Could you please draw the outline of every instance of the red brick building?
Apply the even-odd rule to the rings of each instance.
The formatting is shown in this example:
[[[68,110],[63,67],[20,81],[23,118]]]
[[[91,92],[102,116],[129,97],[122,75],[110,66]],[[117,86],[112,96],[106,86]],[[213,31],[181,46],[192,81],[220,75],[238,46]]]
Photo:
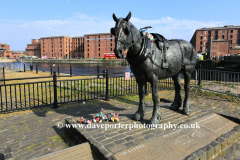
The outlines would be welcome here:
[[[27,44],[27,48],[26,48],[28,57],[29,56],[37,56],[43,58],[47,57],[48,58],[57,58],[55,59],[64,58],[104,58],[105,53],[114,53],[115,44],[114,37],[109,33],[97,33],[93,34],[86,34],[83,36],[70,37],[68,36],[59,36],[43,37],[38,40],[38,42],[34,39],[32,40],[32,44]],[[126,53],[125,51],[125,55],[126,57]]]
[[[0,43],[0,57],[13,57],[12,52],[10,50],[10,46],[5,43],[4,44]]]
[[[54,36],[50,37],[44,37],[40,38],[41,40],[41,57],[45,57],[47,56],[49,58],[55,58],[59,59],[59,58],[63,59],[64,58],[68,58],[70,57],[71,47],[72,38],[68,36]]]
[[[40,40],[39,38],[37,43],[36,39],[32,39],[32,43],[31,44],[27,44],[27,49],[26,47],[27,55],[28,56],[37,56],[39,59],[41,56],[41,38]]]
[[[70,56],[72,58],[84,58],[84,37],[82,36],[77,37],[76,35],[76,37],[72,37],[71,49]]]
[[[240,53],[239,50],[238,46],[240,46],[240,26],[226,25],[222,27],[221,27],[201,28],[196,30],[190,42],[195,48],[197,53],[198,52],[205,52],[209,54],[210,54],[211,47],[210,49],[211,43],[211,38],[212,40],[212,52],[211,56],[215,55],[218,56],[221,54],[225,55],[228,51],[228,54],[235,54]]]
[[[6,48],[4,49],[10,50],[10,46],[8,44],[4,43],[5,44],[0,43],[0,48]]]
[[[115,44],[114,40],[114,36],[113,36],[109,33],[97,33],[93,34],[85,34],[84,37],[84,57],[87,58],[104,58],[104,54],[107,53],[114,53]]]

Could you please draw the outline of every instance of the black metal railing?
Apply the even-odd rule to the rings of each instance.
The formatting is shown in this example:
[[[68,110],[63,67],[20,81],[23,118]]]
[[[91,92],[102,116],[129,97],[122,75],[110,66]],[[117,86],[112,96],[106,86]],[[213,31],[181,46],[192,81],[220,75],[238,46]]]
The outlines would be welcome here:
[[[208,91],[225,94],[233,96],[231,100],[232,101],[235,97],[239,100],[240,95],[239,90],[240,92],[240,72],[224,71],[216,70],[212,70],[199,68],[193,73],[191,78],[195,80],[195,84],[193,80],[191,83],[192,88],[193,87],[197,87],[197,90],[202,89]]]
[[[90,76],[93,78],[78,79],[80,78],[74,75],[61,76],[57,76],[55,71],[52,76],[40,77],[25,78],[11,79],[5,79],[6,84],[0,85],[0,112],[4,112],[14,110],[32,108],[42,106],[51,105],[53,109],[58,107],[58,104],[70,102],[90,100],[99,98],[103,99],[108,100],[112,97],[129,94],[138,93],[138,86],[134,76],[131,76],[129,80],[125,80],[125,76],[116,76],[110,77],[111,73],[105,72],[104,74],[90,75],[83,75],[86,76]],[[166,89],[173,88],[173,83],[171,79],[172,78],[168,78],[164,80],[159,80],[159,89]],[[21,80],[30,80],[33,79],[38,79],[38,82],[16,83],[16,81]],[[146,89],[149,93],[151,90],[150,84],[148,83]],[[63,77],[71,77],[71,79],[63,80]],[[76,80],[72,78],[77,77]]]

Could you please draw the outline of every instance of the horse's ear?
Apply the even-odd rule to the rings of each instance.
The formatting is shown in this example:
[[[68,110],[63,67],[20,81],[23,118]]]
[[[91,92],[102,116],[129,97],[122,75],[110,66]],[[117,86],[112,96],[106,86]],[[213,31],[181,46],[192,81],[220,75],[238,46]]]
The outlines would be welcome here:
[[[125,19],[127,21],[129,21],[131,17],[131,11],[129,11],[129,13]]]
[[[115,22],[119,21],[118,20],[118,19],[114,13],[113,12],[113,16],[112,16]]]

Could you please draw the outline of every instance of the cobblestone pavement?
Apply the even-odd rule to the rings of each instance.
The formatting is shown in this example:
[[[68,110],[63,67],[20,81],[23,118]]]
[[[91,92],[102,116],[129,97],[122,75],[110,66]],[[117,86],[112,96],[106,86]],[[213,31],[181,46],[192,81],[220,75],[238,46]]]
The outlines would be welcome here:
[[[111,101],[97,100],[88,101],[84,104],[80,102],[61,104],[59,109],[52,110],[48,107],[43,107],[36,109],[24,111],[18,111],[11,113],[0,114],[0,160],[3,153],[6,159],[13,157],[13,159],[29,159],[57,151],[67,147],[71,146],[71,141],[68,140],[62,129],[58,129],[56,126],[57,121],[63,123],[66,118],[76,119],[82,116],[85,118],[91,118],[93,114],[99,113],[100,108],[104,108],[107,113],[116,112],[120,113],[123,111],[136,109],[138,104],[138,95],[128,95],[126,96],[112,98]],[[216,96],[200,95],[191,93],[191,102],[193,106],[203,108],[223,113],[232,116],[239,117],[239,103],[236,101],[230,102],[226,99]],[[218,155],[215,159],[240,159],[240,140],[224,152]],[[161,98],[173,99],[174,95],[174,90],[168,91],[160,91],[159,93]],[[151,94],[146,97],[146,105],[152,105]],[[181,95],[185,95],[183,91]]]

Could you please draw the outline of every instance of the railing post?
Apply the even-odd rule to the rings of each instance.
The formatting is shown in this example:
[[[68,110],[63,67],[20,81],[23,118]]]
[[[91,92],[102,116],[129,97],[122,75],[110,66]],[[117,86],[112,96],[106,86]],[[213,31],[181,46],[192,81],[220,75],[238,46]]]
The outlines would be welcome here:
[[[70,78],[72,75],[72,66],[70,66]]]
[[[109,92],[108,88],[109,86],[109,79],[108,70],[105,70],[106,78],[106,99],[104,100],[109,101],[110,101]]]
[[[197,85],[198,73],[196,69],[194,69],[195,73],[195,87],[197,87]],[[193,74],[193,76],[194,76],[194,75]]]
[[[97,65],[97,78],[99,78],[99,65]]]
[[[4,84],[5,86],[5,68],[3,66],[3,74]]]
[[[38,68],[36,64],[36,74],[38,74]]]
[[[52,76],[52,66],[50,66],[50,71]]]
[[[24,72],[26,72],[25,65],[24,63]]]
[[[54,70],[53,75],[53,80],[54,94],[54,103],[52,107],[51,106],[52,109],[59,108],[57,100],[57,82],[56,73]]]
[[[199,72],[200,71],[199,73],[198,82],[199,87],[201,84],[201,63],[200,66]]]

